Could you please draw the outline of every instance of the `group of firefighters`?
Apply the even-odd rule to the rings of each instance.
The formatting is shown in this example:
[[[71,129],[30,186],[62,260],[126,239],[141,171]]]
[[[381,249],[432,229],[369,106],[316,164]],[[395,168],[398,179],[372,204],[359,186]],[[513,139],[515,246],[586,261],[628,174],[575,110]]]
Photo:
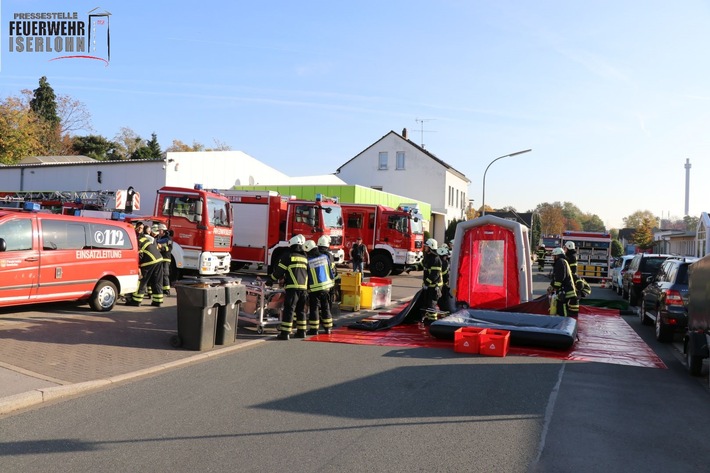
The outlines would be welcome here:
[[[551,296],[551,315],[577,317],[579,312],[579,299],[585,297],[591,293],[591,289],[588,283],[577,274],[577,260],[575,243],[567,240],[562,247],[552,249],[553,265],[551,273],[551,283],[547,290],[548,295]],[[545,247],[541,245],[537,251],[538,267],[541,272],[544,267]]]
[[[155,307],[161,307],[165,295],[170,295],[170,273],[171,255],[173,243],[167,226],[163,223],[148,225],[142,222],[136,222],[134,226],[138,243],[139,266],[141,274],[138,290],[127,297],[126,305],[133,306],[140,306],[147,292],[151,298],[151,305]]]

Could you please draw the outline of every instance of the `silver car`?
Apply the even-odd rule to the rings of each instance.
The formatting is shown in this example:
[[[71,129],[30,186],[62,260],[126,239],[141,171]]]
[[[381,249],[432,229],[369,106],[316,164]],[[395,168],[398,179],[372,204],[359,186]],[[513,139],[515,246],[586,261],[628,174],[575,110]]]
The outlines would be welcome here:
[[[622,277],[624,272],[628,267],[631,260],[633,259],[634,255],[624,255],[614,260],[609,272],[610,282],[610,288],[616,292],[617,294],[622,295]]]

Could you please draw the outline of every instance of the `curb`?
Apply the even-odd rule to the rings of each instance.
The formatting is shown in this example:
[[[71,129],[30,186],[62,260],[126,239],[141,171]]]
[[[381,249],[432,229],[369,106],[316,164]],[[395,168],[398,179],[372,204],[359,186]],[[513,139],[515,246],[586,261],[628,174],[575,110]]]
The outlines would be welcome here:
[[[71,397],[82,394],[112,385],[140,378],[192,363],[200,362],[218,356],[222,356],[238,350],[256,345],[264,342],[269,339],[259,339],[202,353],[174,361],[165,363],[152,367],[103,379],[52,387],[36,389],[27,392],[0,398],[0,416],[16,411],[59,399]]]

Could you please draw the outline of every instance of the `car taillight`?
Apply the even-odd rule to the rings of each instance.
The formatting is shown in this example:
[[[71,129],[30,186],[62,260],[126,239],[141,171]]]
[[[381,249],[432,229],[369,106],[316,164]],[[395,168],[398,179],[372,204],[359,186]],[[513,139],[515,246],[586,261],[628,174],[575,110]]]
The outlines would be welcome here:
[[[642,279],[642,275],[640,271],[638,271],[634,273],[632,277],[632,283],[635,284],[641,284]]]
[[[666,293],[665,302],[667,306],[683,306],[683,300],[681,295],[678,291],[674,290],[667,290]]]

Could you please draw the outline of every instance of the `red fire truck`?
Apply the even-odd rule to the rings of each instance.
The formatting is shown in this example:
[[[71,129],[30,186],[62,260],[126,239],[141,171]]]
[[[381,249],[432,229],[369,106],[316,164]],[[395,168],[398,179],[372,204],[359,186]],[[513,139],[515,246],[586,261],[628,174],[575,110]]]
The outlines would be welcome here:
[[[289,245],[289,238],[301,233],[307,240],[317,241],[323,235],[330,237],[330,250],[337,264],[344,262],[343,239],[343,222],[341,206],[333,199],[328,199],[319,194],[314,201],[301,200],[281,195],[273,191],[241,190],[222,191],[231,203],[234,219],[234,229],[231,253],[234,268],[238,269],[250,263],[263,264],[270,270],[279,259],[282,253]]]
[[[355,241],[357,237],[361,237],[368,250],[370,257],[370,264],[369,268],[371,275],[378,277],[385,277],[391,274],[399,274],[409,268],[413,268],[422,262],[423,254],[422,250],[423,242],[423,224],[421,215],[415,207],[401,206],[397,209],[375,204],[341,204],[343,212],[345,245],[348,250]]]
[[[171,270],[171,279],[178,279],[184,272],[194,272],[205,276],[229,273],[231,260],[229,251],[232,237],[232,216],[229,200],[223,195],[215,191],[204,190],[198,183],[194,189],[166,186],[158,190],[153,216],[140,219],[156,222],[165,222],[172,234],[173,244]]]

